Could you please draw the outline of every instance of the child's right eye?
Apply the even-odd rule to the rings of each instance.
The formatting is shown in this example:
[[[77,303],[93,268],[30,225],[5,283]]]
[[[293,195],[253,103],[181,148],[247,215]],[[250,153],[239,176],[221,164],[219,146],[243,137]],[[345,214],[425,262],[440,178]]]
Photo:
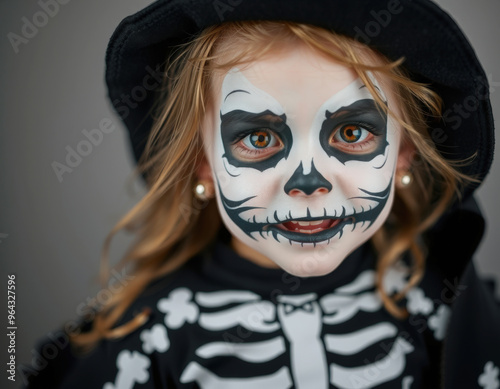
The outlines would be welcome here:
[[[282,150],[284,146],[282,141],[274,132],[266,128],[261,129],[249,133],[238,140],[233,144],[231,149],[234,157],[241,161],[259,161],[264,160]]]
[[[258,130],[250,134],[243,138],[243,142],[247,147],[252,148],[256,148],[260,149],[274,146],[278,143],[276,138],[270,131],[266,130]]]

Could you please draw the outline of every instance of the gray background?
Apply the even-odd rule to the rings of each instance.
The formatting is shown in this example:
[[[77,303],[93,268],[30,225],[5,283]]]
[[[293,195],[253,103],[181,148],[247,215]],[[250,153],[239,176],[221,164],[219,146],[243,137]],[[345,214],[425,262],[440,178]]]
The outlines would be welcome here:
[[[46,333],[78,317],[78,306],[99,291],[97,280],[100,250],[105,236],[122,215],[139,199],[142,192],[140,185],[128,182],[133,164],[124,132],[105,97],[104,76],[104,54],[108,39],[121,19],[153,1],[147,0],[68,1],[26,44],[21,44],[17,55],[6,37],[9,32],[20,34],[24,16],[31,20],[40,7],[35,1],[0,0],[0,164],[0,258],[2,295],[6,290],[6,274],[16,273],[17,279],[17,362],[30,362],[35,341]],[[495,116],[500,117],[500,56],[498,49],[500,2],[496,0],[440,0],[440,4],[458,21],[474,46],[495,90],[491,98]],[[488,231],[477,256],[477,263],[481,273],[500,279],[499,251],[500,207],[497,203],[500,191],[500,163],[496,162],[478,193],[480,202],[488,218]],[[116,130],[104,136],[103,140],[72,172],[63,175],[63,181],[59,182],[51,166],[54,160],[64,163],[67,145],[73,148],[84,138],[82,131],[97,128],[102,118],[110,118],[118,125]],[[118,259],[130,238],[121,234],[113,245],[112,257]],[[7,360],[5,340],[3,336],[0,362],[4,367]],[[0,376],[0,387],[7,381],[3,372]],[[2,313],[0,321],[4,326],[6,313]]]

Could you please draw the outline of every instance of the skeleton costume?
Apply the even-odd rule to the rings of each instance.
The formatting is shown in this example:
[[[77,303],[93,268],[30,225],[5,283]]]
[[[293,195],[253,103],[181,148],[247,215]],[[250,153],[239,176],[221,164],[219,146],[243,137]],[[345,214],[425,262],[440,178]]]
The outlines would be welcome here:
[[[212,143],[219,205],[225,224],[214,243],[174,272],[148,285],[117,325],[128,322],[146,306],[152,311],[147,323],[118,341],[104,340],[87,356],[75,355],[61,333],[40,344],[40,353],[51,344],[62,350],[45,367],[25,369],[29,388],[94,388],[113,389],[152,388],[251,389],[312,388],[446,388],[500,388],[500,311],[490,287],[478,278],[471,259],[484,231],[484,221],[473,197],[474,185],[469,186],[463,195],[423,237],[428,249],[425,274],[421,282],[410,290],[401,304],[407,308],[410,317],[399,321],[386,311],[375,287],[375,252],[369,242],[362,244],[326,275],[298,277],[285,270],[262,267],[236,254],[228,245],[234,228],[246,239],[262,243],[271,253],[277,247],[287,261],[292,261],[294,246],[322,246],[327,256],[329,247],[343,239],[359,239],[390,207],[394,188],[393,175],[396,158],[394,146],[398,141],[390,119],[381,112],[359,78],[345,83],[311,114],[312,129],[304,134],[316,140],[311,150],[301,149],[301,134],[295,131],[299,119],[290,115],[286,104],[259,86],[251,74],[233,67],[223,79],[215,125],[219,130]],[[466,39],[451,18],[429,0],[316,0],[303,3],[297,0],[236,1],[188,0],[158,1],[120,24],[110,43],[107,58],[107,81],[111,100],[127,126],[136,158],[141,157],[152,119],[148,114],[156,96],[149,94],[128,108],[119,97],[133,92],[134,88],[158,77],[158,66],[173,45],[189,40],[207,26],[235,20],[289,20],[321,26],[356,38],[395,60],[403,56],[413,79],[428,83],[444,99],[444,120],[429,124],[430,134],[440,152],[459,160],[477,153],[476,159],[460,171],[483,179],[490,167],[493,150],[493,128],[487,79]],[[368,152],[352,157],[333,144],[328,129],[341,125],[346,118],[369,125],[369,131],[347,129],[346,136],[366,137],[377,134]],[[243,132],[240,142],[276,141],[272,134],[279,135],[281,147],[273,156],[253,164],[239,157],[233,141]],[[243,193],[241,182],[251,180],[263,182],[272,170],[285,176],[279,196],[264,202],[265,192]],[[411,260],[403,258],[384,275],[383,286],[389,294],[401,292],[409,278]],[[313,203],[301,207],[289,199],[296,190],[309,195],[321,190],[332,206],[320,208]],[[325,172],[323,160],[344,176],[364,177],[356,187],[333,190],[337,183]],[[272,129],[271,134],[247,134],[245,128],[257,125]],[[323,224],[334,219],[321,233],[301,234],[297,231]],[[387,105],[383,89],[373,80]],[[378,170],[378,180],[367,178]],[[285,242],[291,249],[281,249]]]

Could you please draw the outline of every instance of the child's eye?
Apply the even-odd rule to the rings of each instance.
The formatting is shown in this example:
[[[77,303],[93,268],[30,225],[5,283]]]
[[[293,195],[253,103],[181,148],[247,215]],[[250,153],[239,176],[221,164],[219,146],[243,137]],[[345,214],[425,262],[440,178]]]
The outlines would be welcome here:
[[[348,143],[352,143],[359,142],[363,141],[369,134],[367,130],[356,125],[349,124],[351,125],[346,125],[342,127],[336,132],[335,137],[336,141],[344,141]]]
[[[348,152],[361,152],[359,153],[371,152],[377,145],[377,137],[370,131],[369,127],[356,124],[344,124],[337,127],[332,134],[329,142],[331,146],[335,147]]]
[[[272,131],[266,128],[262,128],[251,132],[246,135],[244,135],[232,145],[232,153],[235,158],[242,161],[260,161],[268,158],[283,149],[283,143],[279,137]]]
[[[275,146],[278,142],[276,137],[270,132],[266,130],[258,130],[248,135],[244,138],[242,140],[245,145],[251,149],[253,148],[262,149],[267,147],[271,147]]]

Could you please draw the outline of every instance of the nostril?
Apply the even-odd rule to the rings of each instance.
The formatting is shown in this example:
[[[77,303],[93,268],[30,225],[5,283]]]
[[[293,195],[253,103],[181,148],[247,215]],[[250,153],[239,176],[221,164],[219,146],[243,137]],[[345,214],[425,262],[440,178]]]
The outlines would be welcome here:
[[[291,196],[296,196],[300,195],[305,196],[309,196],[315,194],[324,194],[329,193],[332,189],[332,184],[316,170],[313,161],[311,161],[311,169],[308,174],[304,174],[302,163],[302,161],[284,187],[284,192]]]
[[[329,193],[329,190],[326,188],[319,188],[312,192],[313,193],[307,192],[307,193],[301,190],[297,189],[293,189],[288,192],[288,195],[293,197],[298,196],[309,196],[325,194]]]
[[[293,196],[297,196],[304,195],[306,194],[302,191],[297,189],[291,189],[293,190],[289,191],[288,195]]]
[[[327,188],[321,187],[323,188],[319,188],[313,193],[321,194],[325,194],[329,193],[329,190]]]

